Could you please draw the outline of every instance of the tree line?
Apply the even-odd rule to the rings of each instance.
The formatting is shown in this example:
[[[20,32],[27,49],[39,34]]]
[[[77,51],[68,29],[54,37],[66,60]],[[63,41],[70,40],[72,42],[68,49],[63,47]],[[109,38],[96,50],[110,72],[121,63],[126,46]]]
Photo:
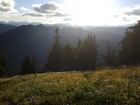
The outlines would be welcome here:
[[[89,33],[86,39],[82,40],[79,39],[77,46],[74,49],[71,44],[67,42],[66,45],[62,45],[60,42],[60,37],[58,33],[58,29],[59,31],[58,27],[55,31],[56,36],[55,36],[54,40],[55,40],[52,48],[49,55],[47,64],[45,65],[44,70],[47,71],[62,71],[79,70],[84,70],[93,69],[95,68],[97,59],[96,60],[97,52],[97,48],[95,36],[91,33]]]
[[[48,60],[43,69],[43,72],[54,71],[52,72],[64,71],[79,70],[77,71],[91,70],[95,70],[96,67],[99,66],[97,63],[98,48],[96,42],[96,37],[94,33],[89,32],[88,37],[83,40],[79,39],[76,47],[73,47],[68,41],[65,45],[61,43],[61,35],[59,35],[59,28],[56,28],[54,31],[55,35],[54,39],[54,43],[50,52],[49,56],[47,60]],[[115,67],[122,65],[135,65],[140,64],[140,46],[139,48],[140,42],[140,21],[135,25],[133,26],[128,28],[126,31],[125,36],[120,42],[120,48],[117,52],[119,53],[116,53],[115,49],[112,49],[110,44],[107,40],[106,48],[106,51],[103,56],[104,62],[104,63],[99,65],[112,66]],[[26,56],[23,61],[22,64],[22,68],[20,74],[26,74],[39,73],[39,69],[35,57],[30,56]],[[10,69],[11,69],[7,59],[2,50],[0,50],[0,76],[4,76],[12,74],[11,73]]]

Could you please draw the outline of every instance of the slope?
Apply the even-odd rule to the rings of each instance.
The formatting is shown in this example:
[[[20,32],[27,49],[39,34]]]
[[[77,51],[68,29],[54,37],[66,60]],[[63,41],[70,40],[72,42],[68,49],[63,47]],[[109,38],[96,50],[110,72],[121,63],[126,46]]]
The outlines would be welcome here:
[[[16,76],[8,78],[0,78],[0,104],[3,105],[94,105],[139,105],[140,99],[140,67],[134,67],[132,68],[115,69],[111,70],[107,69],[99,71],[94,72],[88,71],[90,72],[65,72],[51,73],[37,74],[20,76]]]

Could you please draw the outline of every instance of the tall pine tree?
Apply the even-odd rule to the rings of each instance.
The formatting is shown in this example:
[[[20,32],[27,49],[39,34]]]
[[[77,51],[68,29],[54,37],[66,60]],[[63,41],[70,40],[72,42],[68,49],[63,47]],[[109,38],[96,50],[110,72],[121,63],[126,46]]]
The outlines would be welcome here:
[[[119,57],[119,61],[120,59],[121,64],[130,65],[134,65],[140,62],[140,20],[136,25],[132,27],[128,27],[130,28],[126,31],[125,36],[121,42],[121,47]]]
[[[81,43],[80,40],[79,40],[77,48],[76,57],[76,65],[79,70],[91,70],[95,68],[96,64],[97,49],[95,35],[92,35],[92,33],[89,33],[87,38]]]
[[[82,55],[83,45],[83,41],[82,43],[81,39],[79,39],[77,45],[76,49],[75,50],[74,62],[74,66],[75,70],[81,70],[82,59]]]
[[[62,69],[62,55],[63,49],[62,45],[61,45],[59,40],[60,38],[58,31],[59,31],[59,28],[56,28],[55,31],[55,35],[54,40],[55,40],[49,55],[48,59],[47,68],[48,70],[46,71],[50,70],[48,71],[61,71]]]
[[[63,57],[64,70],[68,71],[74,69],[74,48],[71,48],[73,47],[69,44],[71,43],[67,43],[64,48]]]

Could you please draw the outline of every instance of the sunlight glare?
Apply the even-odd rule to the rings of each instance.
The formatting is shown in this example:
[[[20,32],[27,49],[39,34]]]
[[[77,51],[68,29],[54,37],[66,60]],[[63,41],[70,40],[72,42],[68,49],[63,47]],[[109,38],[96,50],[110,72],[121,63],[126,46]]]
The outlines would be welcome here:
[[[109,20],[113,18],[111,17],[113,13],[113,0],[70,0],[65,3],[65,7],[64,7],[67,12],[71,15],[72,19],[73,19],[71,23],[73,24],[82,25],[99,25],[104,24]]]

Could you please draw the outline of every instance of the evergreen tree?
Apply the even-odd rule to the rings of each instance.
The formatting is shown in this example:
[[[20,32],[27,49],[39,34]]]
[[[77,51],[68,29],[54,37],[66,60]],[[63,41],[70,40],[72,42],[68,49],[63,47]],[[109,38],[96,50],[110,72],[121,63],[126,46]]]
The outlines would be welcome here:
[[[136,25],[132,27],[128,27],[130,28],[126,31],[125,36],[121,42],[121,48],[119,56],[119,61],[120,59],[121,64],[132,65],[134,65],[140,62],[140,45],[139,47],[140,43],[140,20]]]
[[[63,62],[65,71],[66,70],[72,70],[74,66],[74,50],[70,44],[68,43],[67,43],[64,48],[63,57]]]
[[[75,70],[81,70],[82,58],[83,45],[83,41],[82,43],[81,39],[79,39],[77,45],[76,49],[75,50],[74,62],[74,66]]]
[[[31,56],[26,56],[23,61],[22,64],[22,70],[21,74],[24,74],[22,75],[27,74],[31,74],[38,73],[38,69],[39,69],[37,65],[37,61],[36,61],[35,57]]]
[[[62,45],[61,45],[59,40],[60,38],[60,36],[58,34],[59,28],[56,28],[55,30],[55,34],[56,34],[54,38],[55,41],[49,55],[48,60],[47,69],[51,71],[61,71],[62,67],[62,55],[63,49]]]
[[[92,35],[92,33],[89,33],[88,37],[81,43],[80,40],[79,40],[77,48],[76,57],[76,64],[78,69],[81,70],[87,70],[91,69],[90,70],[95,68],[96,64],[97,49],[95,35]]]
[[[117,66],[118,62],[117,64],[117,56],[115,54],[115,50],[112,50],[112,49],[109,42],[107,40],[107,46],[105,54],[103,57],[105,62],[105,65],[110,66]]]
[[[10,67],[9,66],[8,61],[2,50],[0,50],[0,78],[1,76],[5,76],[9,75],[9,71]]]

